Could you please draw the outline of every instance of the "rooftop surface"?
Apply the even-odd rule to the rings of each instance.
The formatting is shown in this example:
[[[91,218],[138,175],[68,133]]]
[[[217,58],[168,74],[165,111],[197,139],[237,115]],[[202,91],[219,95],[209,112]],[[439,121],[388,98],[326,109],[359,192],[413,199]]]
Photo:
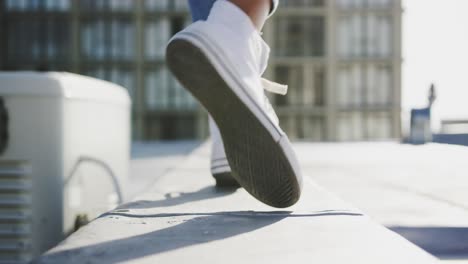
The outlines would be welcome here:
[[[65,259],[70,263],[80,263],[85,259],[90,263],[129,262],[136,263],[152,263],[157,262],[184,263],[190,261],[209,263],[278,263],[282,262],[355,263],[435,263],[431,256],[384,226],[404,236],[430,253],[451,263],[464,263],[468,258],[468,201],[466,193],[468,185],[468,163],[464,161],[468,151],[466,147],[431,144],[420,146],[403,145],[395,143],[318,144],[310,143],[296,143],[295,147],[306,179],[303,197],[298,204],[285,210],[278,210],[259,203],[243,190],[221,191],[214,188],[214,181],[209,174],[209,147],[192,142],[170,144],[135,144],[132,165],[132,201],[104,215],[80,230],[40,259],[40,263],[59,263]]]

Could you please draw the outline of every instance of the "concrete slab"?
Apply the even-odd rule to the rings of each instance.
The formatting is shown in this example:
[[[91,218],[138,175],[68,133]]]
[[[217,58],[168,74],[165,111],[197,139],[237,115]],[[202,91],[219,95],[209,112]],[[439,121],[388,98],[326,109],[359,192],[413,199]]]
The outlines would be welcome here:
[[[306,180],[303,198],[298,204],[285,210],[279,210],[263,205],[255,200],[242,189],[234,191],[221,191],[214,188],[208,169],[208,148],[205,146],[200,148],[175,169],[158,178],[156,184],[147,192],[132,202],[102,216],[80,230],[58,246],[45,254],[36,263],[183,263],[191,262],[202,263],[383,263],[437,263],[434,258],[395,233],[377,224],[360,211],[339,199],[310,180]]]
[[[295,144],[302,164],[308,175],[325,188],[356,206],[378,222],[399,233],[437,257],[454,261],[468,263],[468,148],[459,146],[432,144],[418,146],[384,142],[380,143],[317,144],[305,143]]]
[[[170,141],[166,142],[155,142],[151,143],[135,142],[132,144],[131,155],[132,159],[130,165],[130,175],[128,185],[124,187],[126,202],[134,199],[139,195],[143,193],[155,183],[159,177],[163,175],[183,161],[193,150],[200,146],[200,142],[196,141]]]

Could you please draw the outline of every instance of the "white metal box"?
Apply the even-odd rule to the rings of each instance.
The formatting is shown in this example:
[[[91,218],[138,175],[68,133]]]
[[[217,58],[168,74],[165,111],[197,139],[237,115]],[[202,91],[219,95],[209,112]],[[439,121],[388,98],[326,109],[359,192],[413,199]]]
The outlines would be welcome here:
[[[112,208],[123,199],[122,188],[127,181],[130,155],[130,118],[131,104],[127,91],[120,86],[104,81],[69,73],[2,72],[0,76],[0,99],[3,105],[0,110],[1,122],[0,133],[4,148],[0,143],[0,263],[25,262],[55,245],[74,229],[76,219],[80,215],[86,215],[91,219]]]

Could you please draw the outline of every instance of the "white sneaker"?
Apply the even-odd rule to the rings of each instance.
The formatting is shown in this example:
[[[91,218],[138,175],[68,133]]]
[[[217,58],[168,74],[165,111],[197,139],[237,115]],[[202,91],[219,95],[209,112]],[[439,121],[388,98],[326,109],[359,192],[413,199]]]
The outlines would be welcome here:
[[[225,152],[220,132],[211,116],[209,118],[209,125],[211,138],[212,142],[211,161],[211,173],[215,179],[217,187],[224,187],[237,188],[241,186],[239,184],[232,175],[231,170]]]
[[[287,207],[293,205],[299,199],[302,187],[302,179],[298,163],[288,138],[279,126],[277,117],[264,93],[264,87],[277,92],[285,92],[285,87],[260,78],[266,68],[269,54],[269,47],[263,40],[246,14],[231,2],[224,0],[218,0],[214,5],[207,21],[198,21],[174,36],[169,43],[166,54],[168,66],[177,78],[204,106],[213,118],[219,129],[232,175],[242,187],[259,200],[274,207]]]

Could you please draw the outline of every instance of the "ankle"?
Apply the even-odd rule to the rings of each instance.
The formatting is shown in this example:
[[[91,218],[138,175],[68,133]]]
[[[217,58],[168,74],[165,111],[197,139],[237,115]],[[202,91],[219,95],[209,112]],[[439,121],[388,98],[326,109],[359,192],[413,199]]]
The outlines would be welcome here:
[[[252,35],[258,34],[259,32],[256,28],[249,16],[240,8],[230,1],[226,0],[217,0],[214,5],[207,20],[215,23],[224,25],[234,32],[238,35],[247,38]]]
[[[228,0],[232,3],[241,9],[250,19],[256,28],[260,33],[266,20],[273,6],[272,4],[272,0],[254,0],[256,1],[248,0]]]

